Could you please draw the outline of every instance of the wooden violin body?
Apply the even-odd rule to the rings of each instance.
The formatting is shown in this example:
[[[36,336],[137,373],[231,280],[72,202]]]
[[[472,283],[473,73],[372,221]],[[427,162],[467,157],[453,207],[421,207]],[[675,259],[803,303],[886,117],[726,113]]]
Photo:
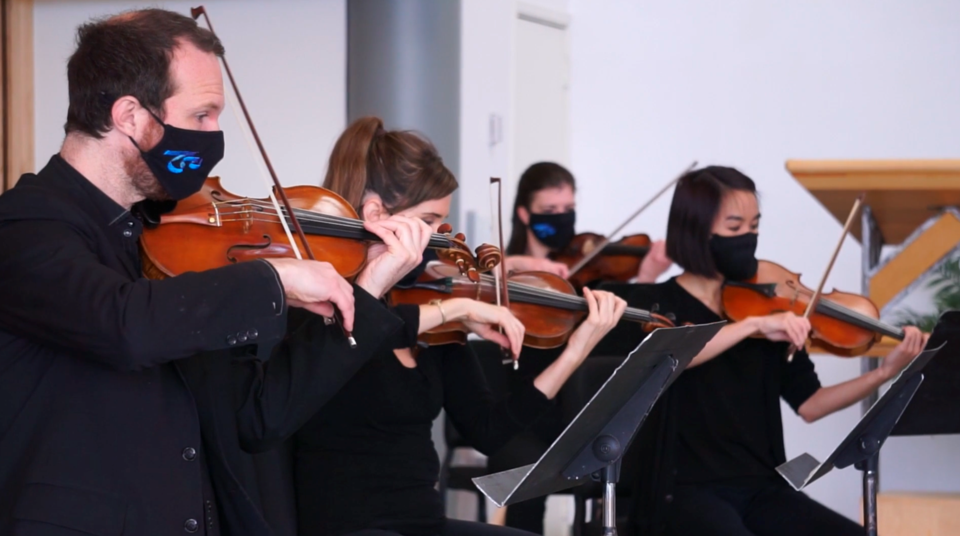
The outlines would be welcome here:
[[[218,177],[209,177],[200,192],[179,202],[172,212],[162,215],[158,225],[146,226],[141,237],[141,253],[146,277],[157,279],[186,272],[207,270],[255,259],[297,257],[277,211],[271,200],[247,198],[231,193],[223,187]],[[299,249],[312,251],[316,259],[331,263],[339,274],[348,278],[357,274],[365,263],[368,243],[381,241],[377,236],[365,230],[354,209],[339,195],[320,186],[292,186],[284,190],[304,232],[308,249],[298,235],[292,235]],[[478,260],[459,236],[434,234],[429,247],[437,249],[438,255],[469,277],[479,280],[479,272],[488,270],[500,263],[500,254],[497,248],[487,245],[477,248]]]
[[[869,299],[860,295],[835,290],[821,296],[809,318],[811,326],[810,340],[811,346],[841,357],[861,356],[885,335],[902,340],[904,335],[902,330],[879,321],[879,310]],[[790,311],[799,316],[803,315],[814,292],[800,283],[800,274],[794,273],[775,263],[761,260],[758,264],[758,274],[750,280],[742,282],[726,281],[722,290],[722,299],[724,314],[733,321],[740,321],[751,316],[761,316]]]
[[[588,263],[567,278],[577,288],[581,288],[589,283],[597,280],[626,282],[637,276],[642,261],[649,250],[651,243],[650,237],[645,234],[637,234],[624,237],[617,241],[606,244],[601,252],[591,259]],[[594,233],[579,233],[563,250],[550,254],[551,259],[573,267],[603,243],[604,237]]]
[[[524,272],[510,276],[507,283],[510,297],[509,309],[525,327],[524,346],[543,349],[555,348],[565,343],[570,334],[587,315],[588,309],[584,298],[578,296],[569,282],[558,276],[545,272]],[[426,304],[433,300],[459,297],[472,299],[488,303],[497,303],[497,290],[493,276],[484,274],[479,282],[473,282],[459,275],[456,268],[445,262],[431,262],[416,284],[411,289],[394,288],[389,295],[389,301],[393,304]],[[420,336],[425,344],[466,343],[466,327],[459,323],[448,322]],[[673,323],[665,317],[638,309],[628,308],[622,319],[641,323],[649,331],[658,327],[673,327]]]

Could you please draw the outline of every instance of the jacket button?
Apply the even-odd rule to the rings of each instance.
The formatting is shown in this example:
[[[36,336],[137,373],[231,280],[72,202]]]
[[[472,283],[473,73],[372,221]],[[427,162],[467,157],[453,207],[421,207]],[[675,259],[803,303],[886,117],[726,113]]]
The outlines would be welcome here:
[[[226,340],[227,344],[231,346],[236,345],[237,343],[237,338],[233,335],[229,335]]]
[[[247,332],[247,337],[251,340],[255,340],[258,336],[258,332],[256,329],[252,329]]]
[[[247,334],[244,332],[239,332],[237,335],[237,341],[241,343],[245,343],[247,340]]]
[[[672,502],[674,497],[673,496],[672,494],[667,494],[664,498],[664,499],[666,503],[670,503]]]
[[[191,518],[187,520],[184,524],[184,530],[189,533],[193,533],[197,532],[199,528],[199,524],[197,520]]]
[[[131,237],[133,233],[132,232],[130,229],[125,229],[122,234],[126,237],[129,238]]]
[[[194,461],[197,455],[197,451],[191,447],[186,447],[182,452],[182,456],[184,460],[189,461]]]

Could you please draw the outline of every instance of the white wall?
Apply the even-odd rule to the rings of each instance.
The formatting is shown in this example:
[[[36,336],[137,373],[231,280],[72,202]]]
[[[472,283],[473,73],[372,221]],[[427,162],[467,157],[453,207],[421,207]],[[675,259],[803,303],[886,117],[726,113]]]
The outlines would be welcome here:
[[[204,4],[227,51],[227,57],[246,104],[282,184],[321,184],[325,172],[327,158],[346,121],[346,0],[284,0],[267,3],[253,0],[207,0]],[[61,145],[67,106],[66,61],[73,50],[76,27],[92,17],[100,17],[137,7],[160,7],[186,14],[197,3],[183,1],[35,0],[34,16],[36,111],[36,152],[38,169]],[[232,107],[223,113],[221,124],[226,140],[226,156],[212,173],[222,177],[226,186],[242,195],[264,196],[267,191],[260,173],[260,159],[248,143]]]
[[[950,0],[866,2],[862,0],[793,2],[730,1],[628,2],[613,0],[572,0],[572,163],[578,182],[578,229],[605,232],[692,161],[737,166],[757,181],[762,195],[763,226],[758,254],[804,274],[803,281],[815,287],[842,227],[783,169],[786,158],[956,158],[960,119],[960,74],[955,67],[960,56],[960,3]],[[885,447],[881,472],[882,490],[960,490],[960,468],[956,456],[960,442],[956,437],[892,439]],[[822,459],[860,417],[856,406],[809,426],[785,410],[786,445],[790,457],[806,451]],[[833,473],[809,489],[810,494],[853,518],[859,519],[859,473],[851,469]],[[859,245],[848,239],[826,287],[860,291]],[[823,383],[831,384],[857,375],[859,362],[823,356],[815,360]],[[627,229],[663,237],[669,202],[668,194]]]

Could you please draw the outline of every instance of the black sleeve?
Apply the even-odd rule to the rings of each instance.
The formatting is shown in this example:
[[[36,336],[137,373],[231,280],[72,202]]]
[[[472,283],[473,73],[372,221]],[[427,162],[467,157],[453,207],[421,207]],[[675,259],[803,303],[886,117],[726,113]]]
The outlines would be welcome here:
[[[159,281],[143,279],[133,280],[102,264],[82,234],[65,222],[31,220],[0,224],[0,244],[4,245],[0,258],[0,325],[13,334],[124,370],[137,370],[199,353],[253,343],[266,344],[281,338],[285,330],[284,293],[277,274],[269,262],[253,261],[199,273],[189,273]]]
[[[355,306],[355,321],[353,335],[357,342],[357,348],[350,348],[339,326],[326,326],[323,318],[301,309],[291,309],[290,334],[284,341],[275,347],[268,362],[254,360],[237,364],[242,380],[236,382],[240,404],[237,412],[238,428],[242,447],[249,452],[262,452],[277,446],[301,427],[334,396],[367,361],[403,328],[402,320],[360,287],[354,286]]]
[[[597,345],[590,355],[599,356],[625,356],[632,352],[649,333],[638,323],[621,320]],[[657,302],[656,284],[648,284],[612,283],[601,285],[600,290],[608,291],[624,299],[630,307],[648,310]]]
[[[392,339],[391,348],[395,349],[412,348],[417,344],[420,315],[420,309],[418,305],[407,305],[392,306],[391,311],[401,319],[403,323],[402,329],[400,329]]]
[[[553,403],[529,381],[513,388],[507,396],[497,398],[490,390],[486,383],[477,357],[468,345],[462,346],[453,344],[430,348],[426,351],[445,351],[440,359],[443,377],[444,407],[457,430],[471,446],[488,455],[496,451],[552,407]]]
[[[814,366],[807,352],[802,349],[795,353],[792,362],[786,362],[786,355],[783,359],[781,377],[781,396],[791,407],[795,411],[815,393],[821,388],[821,384],[815,371]]]

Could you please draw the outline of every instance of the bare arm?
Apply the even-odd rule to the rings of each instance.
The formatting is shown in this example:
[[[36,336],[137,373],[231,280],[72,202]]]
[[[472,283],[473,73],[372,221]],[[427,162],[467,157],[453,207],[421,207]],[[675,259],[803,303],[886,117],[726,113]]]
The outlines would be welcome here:
[[[876,390],[884,383],[895,377],[905,367],[923,350],[929,336],[912,327],[906,327],[904,340],[893,349],[883,361],[880,367],[851,380],[829,387],[822,387],[798,408],[798,414],[807,422],[812,422],[858,402]]]

